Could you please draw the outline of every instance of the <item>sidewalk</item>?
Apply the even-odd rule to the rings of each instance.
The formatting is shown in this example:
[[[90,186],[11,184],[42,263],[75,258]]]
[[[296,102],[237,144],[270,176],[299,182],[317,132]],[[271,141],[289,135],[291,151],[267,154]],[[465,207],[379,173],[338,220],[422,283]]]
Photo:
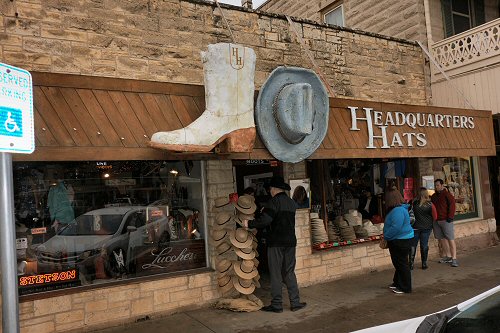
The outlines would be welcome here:
[[[301,311],[293,312],[289,311],[285,302],[285,311],[279,314],[262,312],[239,313],[211,308],[205,308],[188,311],[162,318],[99,331],[103,333],[128,333],[143,332],[154,333],[177,332],[189,333],[270,332],[330,332],[341,333],[414,317],[444,309],[500,284],[500,245],[486,249],[458,254],[460,267],[453,268],[446,264],[440,264],[433,260],[429,262],[429,269],[425,271],[420,269],[420,257],[417,255],[413,277],[413,294],[396,295],[389,291],[388,286],[392,281],[393,269],[311,286],[300,289],[302,301],[307,302],[307,307]],[[269,289],[258,289],[255,294],[267,304],[269,304]]]

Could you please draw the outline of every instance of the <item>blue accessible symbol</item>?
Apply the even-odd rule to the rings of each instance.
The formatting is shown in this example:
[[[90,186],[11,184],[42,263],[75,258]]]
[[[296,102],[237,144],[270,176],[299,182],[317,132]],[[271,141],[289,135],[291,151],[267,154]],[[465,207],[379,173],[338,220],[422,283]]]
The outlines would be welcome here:
[[[0,107],[0,135],[8,136],[13,137],[23,137],[22,124],[22,110],[13,108],[5,107]]]

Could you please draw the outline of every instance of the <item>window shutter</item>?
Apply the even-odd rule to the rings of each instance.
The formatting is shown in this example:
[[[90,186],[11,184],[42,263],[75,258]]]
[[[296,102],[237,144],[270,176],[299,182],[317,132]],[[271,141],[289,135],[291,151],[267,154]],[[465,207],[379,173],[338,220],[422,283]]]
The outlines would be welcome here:
[[[474,26],[478,26],[484,23],[485,23],[485,9],[484,0],[475,0],[474,3]]]
[[[445,36],[446,38],[451,36],[454,34],[453,29],[452,11],[451,4],[451,0],[443,0],[441,1],[442,7],[443,23]]]

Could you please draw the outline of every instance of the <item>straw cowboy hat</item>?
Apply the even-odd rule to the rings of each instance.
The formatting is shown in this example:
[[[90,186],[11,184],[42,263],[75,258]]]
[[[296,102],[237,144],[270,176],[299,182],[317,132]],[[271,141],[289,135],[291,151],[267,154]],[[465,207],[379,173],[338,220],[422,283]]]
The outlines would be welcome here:
[[[241,220],[239,221],[246,220],[253,220],[254,218],[254,214],[246,214],[242,213],[239,211],[238,210],[236,216]]]
[[[216,268],[219,274],[219,278],[220,278],[226,275],[231,272],[233,266],[231,261],[227,259],[223,258],[224,259],[219,260],[216,265]]]
[[[256,105],[255,118],[257,128],[261,139],[271,154],[276,158],[284,162],[297,163],[310,156],[319,147],[327,132],[329,111],[329,101],[327,92],[319,77],[312,71],[304,68],[280,66],[272,72],[260,90]]]
[[[229,230],[227,229],[215,229],[211,232],[211,236],[215,244],[217,245],[219,244],[227,238],[228,235],[229,237]]]
[[[257,275],[257,276],[253,278],[253,281],[256,287],[257,288],[261,288],[260,279],[260,274]]]
[[[219,197],[215,199],[215,205],[214,203],[215,208],[221,208],[229,204],[230,202],[228,195],[227,197]]]
[[[230,232],[229,237],[231,244],[237,248],[246,248],[251,246],[253,241],[253,239],[252,235],[248,231],[243,228],[239,228]]]
[[[232,216],[230,213],[226,212],[221,212],[217,214],[215,218],[214,229],[219,229],[223,228],[227,226],[229,221],[231,220]]]
[[[218,283],[219,291],[223,294],[225,294],[232,290],[234,286],[233,278],[229,275],[226,275],[219,278],[218,279]]]
[[[255,289],[255,285],[252,279],[244,279],[237,276],[233,276],[233,285],[237,291],[241,293],[241,294],[248,295],[253,293]]]
[[[235,208],[240,212],[244,214],[253,214],[256,210],[257,207],[252,196],[247,195],[243,195],[239,197],[237,201],[232,203]]]
[[[236,274],[240,277],[244,279],[252,279],[258,275],[258,272],[252,260],[243,260],[241,261],[237,261],[233,263],[233,267]]]
[[[216,246],[216,250],[218,254],[218,255],[222,255],[229,252],[231,249],[231,245],[229,243],[225,242],[221,242],[220,244]]]
[[[237,256],[243,259],[247,259],[250,260],[256,257],[257,256],[257,252],[251,247],[247,248],[235,248],[235,252]]]

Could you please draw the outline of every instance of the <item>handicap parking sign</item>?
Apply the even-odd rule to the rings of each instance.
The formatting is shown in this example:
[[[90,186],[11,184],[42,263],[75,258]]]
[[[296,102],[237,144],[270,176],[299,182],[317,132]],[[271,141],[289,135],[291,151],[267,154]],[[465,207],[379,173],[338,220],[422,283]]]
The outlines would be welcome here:
[[[0,135],[9,136],[22,137],[22,110],[0,106],[0,124],[4,124],[0,129]]]
[[[33,96],[32,81],[31,75],[28,71],[8,65],[0,63],[0,152],[23,153],[32,153],[35,147],[34,142]]]

